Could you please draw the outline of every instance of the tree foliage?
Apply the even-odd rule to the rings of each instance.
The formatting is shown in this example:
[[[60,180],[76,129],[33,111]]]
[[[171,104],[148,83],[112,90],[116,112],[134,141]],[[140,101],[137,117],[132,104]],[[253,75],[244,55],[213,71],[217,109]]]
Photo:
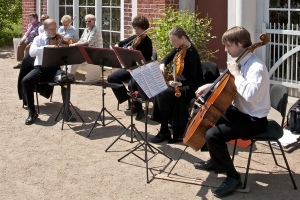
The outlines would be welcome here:
[[[15,36],[19,36],[16,34],[19,34],[12,31],[16,25],[17,24],[21,24],[22,22],[22,0],[0,0],[0,46],[4,45],[7,41],[8,39],[12,39]]]
[[[201,60],[208,60],[212,57],[214,57],[214,53],[219,50],[212,51],[206,48],[208,43],[211,39],[216,38],[215,36],[211,36],[210,31],[212,30],[211,23],[212,19],[208,17],[202,18],[198,17],[199,13],[194,13],[188,10],[181,10],[179,11],[175,10],[171,7],[167,7],[162,17],[153,21],[152,23],[155,28],[149,34],[152,39],[154,46],[156,46],[157,50],[158,57],[162,58],[170,52],[174,48],[169,39],[168,33],[173,27],[177,26],[181,26],[187,33],[194,45],[196,45],[198,52],[201,57]]]

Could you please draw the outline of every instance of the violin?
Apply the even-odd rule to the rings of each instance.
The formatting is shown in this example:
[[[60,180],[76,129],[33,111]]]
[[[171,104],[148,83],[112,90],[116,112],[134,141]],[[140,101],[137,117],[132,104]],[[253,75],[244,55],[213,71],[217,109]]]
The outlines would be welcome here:
[[[49,44],[52,45],[54,45],[58,47],[68,47],[70,43],[71,44],[72,44],[72,40],[69,38],[63,38],[63,36],[59,34],[57,34],[52,38],[50,38]]]
[[[180,49],[176,54],[174,57],[173,62],[173,72],[174,82],[176,82],[180,77],[184,68],[184,59],[186,54],[187,48],[187,47],[183,45]],[[181,91],[180,93],[179,86],[177,85],[175,85],[175,95],[176,97],[180,97],[181,95]]]
[[[136,49],[136,48],[147,35],[146,32],[151,29],[154,29],[152,28],[148,28],[139,35],[125,45],[123,46],[126,47],[131,44],[133,44],[130,46],[134,49]]]

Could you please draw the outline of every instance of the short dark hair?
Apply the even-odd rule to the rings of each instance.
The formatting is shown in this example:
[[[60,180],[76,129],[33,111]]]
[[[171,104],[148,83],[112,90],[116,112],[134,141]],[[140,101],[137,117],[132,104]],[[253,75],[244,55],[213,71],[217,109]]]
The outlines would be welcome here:
[[[244,48],[248,47],[252,45],[250,33],[243,27],[239,26],[236,26],[231,28],[224,33],[222,37],[222,42],[224,45],[228,42],[231,43],[235,43],[236,45],[239,43],[241,43],[243,47]]]
[[[31,16],[37,20],[38,20],[38,16],[37,13],[31,13],[27,16],[30,17]]]
[[[132,25],[133,29],[134,27],[138,27],[144,30],[148,29],[150,25],[149,22],[149,20],[144,16],[136,16],[133,20]]]

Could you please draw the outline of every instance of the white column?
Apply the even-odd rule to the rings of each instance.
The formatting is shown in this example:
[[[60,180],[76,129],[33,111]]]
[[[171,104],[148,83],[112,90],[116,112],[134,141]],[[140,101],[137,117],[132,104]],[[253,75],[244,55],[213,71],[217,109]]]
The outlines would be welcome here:
[[[195,12],[195,1],[193,0],[187,0],[183,1],[179,1],[179,10],[189,10],[193,12]]]
[[[252,42],[253,41],[255,41],[256,37],[256,0],[247,1],[243,0],[237,0],[236,3],[236,26],[242,26],[248,30],[251,35]]]

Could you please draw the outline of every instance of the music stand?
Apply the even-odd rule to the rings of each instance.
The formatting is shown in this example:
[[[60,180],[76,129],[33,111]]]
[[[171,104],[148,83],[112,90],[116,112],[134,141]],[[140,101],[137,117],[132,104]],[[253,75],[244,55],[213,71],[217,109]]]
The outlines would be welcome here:
[[[86,60],[89,64],[99,65],[101,68],[101,73],[102,77],[101,81],[102,91],[102,108],[94,123],[94,124],[87,137],[89,137],[97,123],[98,120],[100,119],[102,123],[102,126],[105,126],[113,122],[113,121],[117,121],[122,127],[127,128],[110,112],[109,112],[105,106],[105,98],[106,92],[105,94],[104,89],[107,87],[117,88],[122,86],[123,85],[105,82],[104,77],[104,66],[107,66],[116,68],[120,68],[122,67],[119,62],[117,57],[116,57],[115,53],[112,49],[108,49],[91,47],[87,47],[81,46],[79,49]],[[105,111],[114,119],[108,123],[105,123]]]
[[[147,128],[148,122],[148,114],[149,98],[139,85],[138,86],[138,91],[141,97],[141,101],[146,103],[146,109],[145,130],[145,135],[143,138],[141,135],[137,130],[134,123],[132,121],[131,125],[127,128],[131,128],[136,130],[140,135],[143,140],[143,141],[138,144],[130,151],[118,160],[119,162],[124,158],[131,154],[135,155],[137,157],[146,163],[146,171],[147,183],[149,183],[149,174],[148,161],[152,159],[152,158],[160,153],[161,154],[168,158],[172,161],[172,158],[171,158],[160,150],[155,147],[148,142],[148,132]],[[145,60],[140,51],[124,49],[124,48],[113,47],[113,48],[118,56],[120,61],[125,66],[131,66],[133,62],[135,63],[139,61],[141,61],[143,64],[146,63]],[[135,153],[136,149],[137,150],[141,148],[144,148],[145,152],[145,157],[143,158]],[[148,157],[148,148],[153,154],[149,159]],[[129,69],[132,69],[136,67],[129,67],[126,67]],[[132,113],[131,115],[131,121],[133,120]],[[131,109],[132,111],[132,107],[131,105]]]
[[[63,47],[59,48],[55,47],[45,47],[43,53],[43,61],[42,65],[43,67],[47,67],[60,66],[65,65],[65,73],[67,77],[68,65],[77,64],[79,64],[85,62],[85,60],[78,48],[74,46],[75,47]],[[63,109],[63,114],[62,118],[63,120],[61,129],[63,130],[63,128],[64,122],[68,114],[68,109],[69,105],[71,105],[75,112],[69,117],[73,117],[75,113],[79,116],[83,123],[84,123],[84,121],[69,99],[70,95],[70,87],[71,81],[69,84],[68,79],[69,78],[66,78],[66,80],[63,84],[59,84],[62,86],[66,84],[67,88],[65,99],[62,106],[55,119],[56,122],[58,117]]]
[[[133,63],[141,63],[146,61],[140,51],[127,49],[120,47],[112,47],[112,48],[116,55],[118,59],[118,60],[123,66],[125,68],[128,70],[130,70]],[[117,140],[121,139],[121,138],[130,128],[131,136],[131,141],[129,142],[133,143],[133,138],[135,134],[134,135],[135,131],[142,139],[143,137],[139,131],[137,129],[134,123],[133,122],[133,98],[131,94],[131,104],[130,108],[131,114],[131,120],[130,124],[114,141],[109,145],[105,151],[106,152],[110,149]],[[132,93],[132,86],[130,89],[130,93]],[[131,83],[132,81],[132,76],[131,78]]]

